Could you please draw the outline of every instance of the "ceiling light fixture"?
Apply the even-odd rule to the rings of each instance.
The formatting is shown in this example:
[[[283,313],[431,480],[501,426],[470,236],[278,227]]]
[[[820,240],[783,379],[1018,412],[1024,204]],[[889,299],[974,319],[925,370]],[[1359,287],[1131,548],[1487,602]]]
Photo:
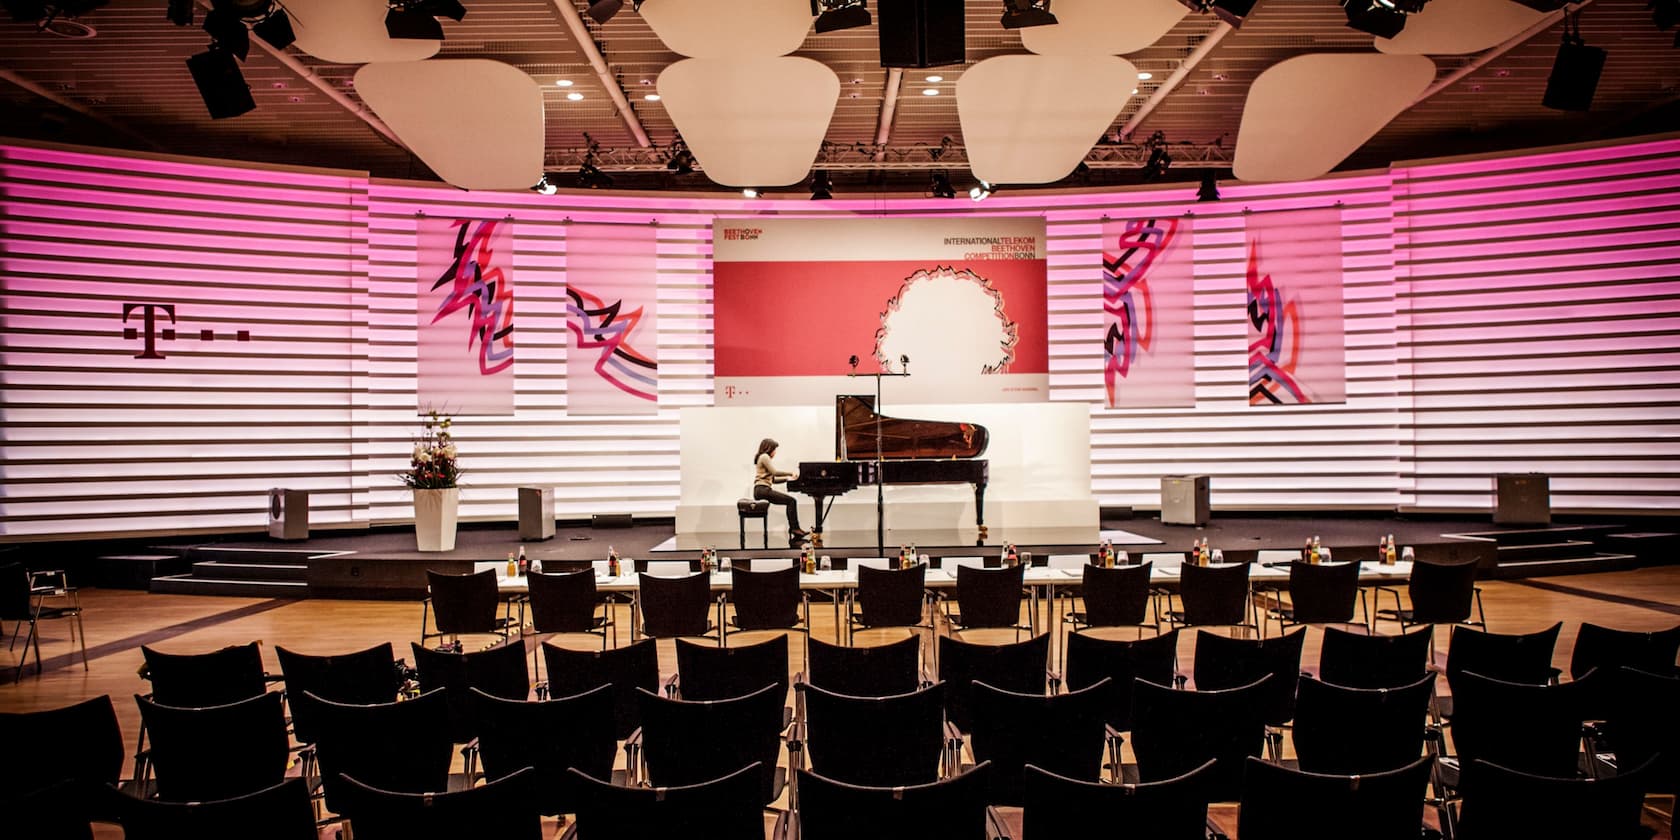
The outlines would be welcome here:
[[[644,100],[652,102],[661,100],[661,96],[656,93],[650,93],[643,96]]]
[[[569,79],[557,79],[555,83],[558,87],[567,88],[574,86],[574,81]]]
[[[930,193],[931,197],[943,199],[953,199],[955,195],[954,189],[946,172],[936,172],[931,175],[930,186]]]
[[[747,199],[756,199],[760,198],[762,194],[761,191],[753,187],[744,187],[741,191],[743,197]]]
[[[833,198],[833,185],[829,173],[825,170],[816,170],[812,177],[812,189],[811,200],[829,200]]]
[[[922,90],[922,95],[927,96],[937,96],[940,94],[940,90],[936,88],[926,88]]]
[[[1406,14],[1390,3],[1379,0],[1341,0],[1346,15],[1348,27],[1381,38],[1395,38],[1403,29],[1406,22]]]
[[[623,9],[623,0],[591,0],[586,12],[597,24],[605,24]],[[632,9],[638,12],[644,0],[633,0]]]
[[[674,136],[670,147],[671,155],[666,165],[667,169],[679,176],[693,174],[695,159],[679,134]]]
[[[995,185],[990,184],[982,179],[978,184],[970,189],[969,194],[970,199],[975,202],[980,202],[991,196],[997,189]]]
[[[1579,11],[1565,16],[1563,37],[1550,74],[1542,101],[1543,106],[1551,109],[1571,111],[1589,111],[1607,55],[1604,49],[1586,45],[1580,34],[1579,25]]]
[[[1007,29],[1016,29],[1058,24],[1058,20],[1050,11],[1050,0],[1004,0],[1005,11],[1001,19],[1002,26]]]
[[[585,98],[581,92],[574,91],[566,94],[566,98],[570,101],[579,101]]]
[[[1181,4],[1198,13],[1212,13],[1234,28],[1239,28],[1248,15],[1252,13],[1257,0],[1180,0]]]
[[[1153,74],[1151,72],[1143,71],[1137,74],[1137,78],[1140,80],[1149,80],[1153,78]]]
[[[232,53],[212,43],[210,50],[191,56],[186,62],[200,95],[213,119],[231,118],[254,110],[255,106],[250,90]]]
[[[866,0],[810,0],[811,12],[816,18],[814,31],[822,33],[866,26],[872,24],[872,18],[866,7]]]
[[[927,83],[938,83],[944,81],[944,77],[941,75],[930,75],[924,78]]]
[[[1150,150],[1149,156],[1142,169],[1142,178],[1147,181],[1157,179],[1171,167],[1173,160],[1166,148],[1167,142],[1163,132],[1157,130],[1146,140],[1144,145]]]
[[[546,172],[531,188],[531,190],[542,195],[554,195],[557,191],[557,187],[554,182],[550,181]]]
[[[169,21],[178,26],[186,26],[191,25],[193,17],[193,0],[168,0],[166,16]]]

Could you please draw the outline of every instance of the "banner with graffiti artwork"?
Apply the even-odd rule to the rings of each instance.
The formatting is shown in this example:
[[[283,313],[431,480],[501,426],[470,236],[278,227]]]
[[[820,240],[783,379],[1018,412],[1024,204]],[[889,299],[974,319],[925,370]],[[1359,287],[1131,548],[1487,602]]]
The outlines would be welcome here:
[[[627,414],[658,412],[657,329],[657,231],[653,226],[572,224],[566,230],[567,323],[571,345],[567,352],[567,411],[574,414]]]
[[[420,217],[417,224],[418,410],[463,415],[512,415],[515,410],[513,299],[513,239],[511,222]]]
[[[1249,401],[1251,405],[1278,405],[1346,402],[1345,336],[1340,207],[1257,213],[1248,217],[1246,268],[1248,335]]]
[[[1192,218],[1119,220],[1105,221],[1102,232],[1104,336],[1104,382],[1107,408],[1190,407],[1195,406]]]

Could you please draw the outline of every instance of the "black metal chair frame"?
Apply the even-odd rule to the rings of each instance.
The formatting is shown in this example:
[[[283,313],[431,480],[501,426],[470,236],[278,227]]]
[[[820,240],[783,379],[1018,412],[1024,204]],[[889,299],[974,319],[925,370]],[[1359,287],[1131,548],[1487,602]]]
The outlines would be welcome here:
[[[423,600],[421,644],[430,638],[442,639],[448,636],[457,638],[464,633],[481,633],[498,636],[505,640],[509,637],[512,630],[522,628],[523,616],[517,619],[513,617],[513,605],[517,599],[504,597],[498,590],[496,571],[492,569],[466,574],[450,574],[427,569],[428,594]],[[504,615],[497,619],[491,609],[491,623],[480,628],[461,630],[447,630],[440,628],[435,632],[427,632],[428,619],[435,621],[431,614],[436,607],[437,591],[440,587],[446,589],[451,586],[476,587],[478,591],[450,592],[445,598],[451,598],[457,595],[483,597],[486,591],[491,594],[488,600],[503,602]]]
[[[1398,622],[1403,632],[1411,627],[1423,624],[1463,624],[1488,629],[1482,603],[1481,588],[1474,585],[1476,560],[1459,563],[1431,563],[1424,561],[1414,561],[1407,585],[1408,597],[1412,598],[1414,609],[1410,610],[1403,608],[1398,587],[1377,586],[1373,600],[1378,608],[1372,620],[1372,629],[1376,628],[1376,622],[1384,618]],[[1426,584],[1434,582],[1432,576],[1440,575],[1444,578],[1453,574],[1464,574],[1470,578],[1470,604],[1463,619],[1448,622],[1429,620],[1415,620],[1416,602],[1413,592],[1418,580],[1419,570],[1426,567],[1445,567],[1424,572]],[[1395,608],[1389,611],[1380,607],[1380,597],[1385,591],[1394,598]],[[1432,663],[1435,657],[1434,639],[1432,635],[1430,652]]]
[[[1228,564],[1223,567],[1209,567],[1197,566],[1186,563],[1181,567],[1177,595],[1181,606],[1179,610],[1170,610],[1171,594],[1167,595],[1169,606],[1166,617],[1171,626],[1182,627],[1225,626],[1233,629],[1242,628],[1253,631],[1257,636],[1260,632],[1258,609],[1255,602],[1250,571],[1247,564]],[[1244,578],[1243,595],[1243,620],[1236,623],[1193,623],[1189,620],[1188,609],[1184,604],[1184,591],[1189,586],[1200,586],[1201,582],[1189,583],[1204,575],[1208,576],[1209,585],[1215,585],[1214,575],[1226,575],[1235,576],[1239,574]]]
[[[1285,633],[1289,626],[1320,624],[1355,624],[1371,632],[1373,617],[1366,595],[1368,589],[1359,585],[1360,564],[1356,561],[1321,564],[1310,564],[1298,560],[1290,562],[1290,578],[1289,583],[1269,588],[1276,605],[1268,608],[1262,614],[1261,636],[1265,635],[1265,620],[1270,619],[1276,621],[1279,634]],[[1356,622],[1351,620],[1353,612],[1350,598],[1348,621],[1327,622],[1310,617],[1304,621],[1297,618],[1295,589],[1316,586],[1328,588],[1330,584],[1348,587],[1351,597],[1356,598],[1362,621]],[[1349,577],[1351,581],[1335,579],[1337,575]],[[1284,601],[1284,593],[1289,593],[1289,603]]]
[[[721,647],[723,643],[722,632],[719,628],[723,617],[724,597],[721,593],[712,596],[710,587],[711,577],[707,572],[697,572],[683,577],[673,578],[653,575],[641,570],[638,574],[638,586],[631,603],[632,627],[632,642],[642,637],[659,638],[672,638],[683,637],[712,639]],[[651,587],[680,593],[680,588],[685,586],[704,587],[706,591],[706,610],[708,614],[715,612],[717,621],[707,616],[705,630],[698,633],[650,633],[647,626],[646,603],[650,599],[647,590]]]
[[[770,631],[789,631],[801,633],[806,640],[805,649],[808,655],[808,642],[811,632],[809,595],[799,585],[800,570],[793,564],[784,569],[759,571],[737,567],[731,573],[731,590],[723,594],[724,602],[719,623],[722,646],[727,647],[731,636],[743,633]],[[795,598],[792,604],[795,620],[790,624],[781,627],[772,621],[759,621],[755,615],[749,625],[741,617],[742,602],[749,604],[749,613],[755,609],[778,609],[783,605],[771,603],[777,586],[785,587],[791,576]],[[724,616],[725,609],[732,604],[735,608],[733,616]],[[742,598],[744,581],[746,597]]]
[[[23,623],[27,622],[29,629],[25,642],[24,652],[17,665],[14,682],[20,682],[29,650],[33,647],[39,677],[43,670],[40,648],[39,622],[61,619],[75,619],[72,637],[80,643],[81,656],[85,671],[89,670],[79,590],[69,584],[66,571],[60,570],[26,571],[21,564],[0,565],[0,576],[9,580],[22,579],[22,585],[5,584],[5,592],[0,593],[0,621],[9,620],[19,622],[13,633],[11,648],[15,648]],[[68,598],[69,604],[49,606],[45,603],[48,598]]]
[[[1037,616],[1038,610],[1036,588],[1027,588],[1024,583],[1025,566],[1019,565],[993,568],[959,565],[954,572],[956,584],[953,596],[941,591],[936,596],[951,632],[960,633],[969,630],[996,629],[1014,629],[1016,641],[1020,641],[1021,630],[1034,631],[1033,626],[1021,624],[1019,616],[1022,601],[1026,599],[1030,616]],[[966,593],[971,609],[964,610],[962,605]],[[1013,618],[1004,624],[1002,615],[1013,612]],[[958,612],[953,614],[951,605],[953,600],[957,603]],[[993,609],[999,614],[995,617],[984,616]],[[965,611],[970,616],[979,615],[984,618],[974,619],[965,618]],[[987,600],[997,598],[996,604]]]
[[[879,569],[865,566],[857,569],[858,585],[847,592],[844,613],[847,646],[855,644],[855,634],[858,629],[875,629],[899,627],[909,630],[919,639],[921,630],[928,630],[930,637],[937,636],[937,631],[930,618],[931,597],[925,586],[926,566],[919,564],[910,569]],[[865,588],[873,590],[875,585],[893,586],[900,585],[907,591],[911,588],[908,584],[896,584],[893,578],[881,575],[912,575],[916,577],[914,587],[920,606],[918,622],[913,624],[888,624],[872,625],[864,623],[860,605],[864,602]],[[937,667],[937,651],[931,653],[934,660],[930,670]],[[871,585],[865,583],[866,578],[880,581],[880,584]]]
[[[1150,584],[1153,562],[1144,562],[1139,564],[1110,567],[1102,567],[1087,563],[1082,572],[1080,594],[1085,603],[1085,610],[1071,610],[1064,616],[1070,627],[1070,634],[1076,634],[1086,630],[1114,627],[1135,626],[1139,640],[1145,627],[1152,629],[1157,636],[1161,634],[1160,590]],[[1141,578],[1141,593],[1145,601],[1144,611],[1154,617],[1150,621],[1133,624],[1127,623],[1093,622],[1092,592],[1103,592],[1106,585],[1111,590],[1121,585],[1138,583],[1125,578]],[[1065,668],[1066,643],[1061,648],[1060,668]]]

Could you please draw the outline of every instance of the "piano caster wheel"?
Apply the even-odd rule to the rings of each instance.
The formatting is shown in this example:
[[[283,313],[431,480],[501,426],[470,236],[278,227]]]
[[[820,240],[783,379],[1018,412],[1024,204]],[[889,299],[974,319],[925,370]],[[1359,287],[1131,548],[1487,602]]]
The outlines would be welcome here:
[[[984,525],[978,525],[978,536],[981,541],[985,540],[988,536],[988,528]]]
[[[813,548],[820,548],[824,547],[823,536],[820,532],[812,531],[809,536]]]

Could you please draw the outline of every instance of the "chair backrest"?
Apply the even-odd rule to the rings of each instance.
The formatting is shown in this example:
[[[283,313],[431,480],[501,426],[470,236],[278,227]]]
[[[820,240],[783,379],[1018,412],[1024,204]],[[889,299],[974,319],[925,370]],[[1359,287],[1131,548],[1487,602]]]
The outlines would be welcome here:
[[[1472,671],[1485,677],[1512,682],[1543,684],[1549,682],[1555,674],[1552,664],[1557,638],[1563,625],[1559,622],[1541,631],[1527,634],[1492,633],[1463,626],[1455,626],[1452,631],[1445,669],[1450,687],[1464,671]]]
[[[1571,653],[1570,674],[1575,679],[1596,668],[1609,672],[1622,666],[1655,674],[1673,674],[1680,651],[1680,625],[1664,630],[1649,632],[1620,630],[1582,622]]]
[[[710,616],[714,602],[710,590],[710,576],[702,572],[679,577],[663,577],[643,572],[638,574],[638,597],[645,635],[658,638],[705,635],[711,628]]]
[[[1010,627],[1019,624],[1025,566],[1019,565],[997,568],[985,568],[960,564],[956,570],[956,595],[962,628]]]
[[[734,606],[735,625],[742,630],[788,629],[797,626],[800,620],[800,572],[793,565],[782,569],[768,571],[736,569],[732,572],[729,600]]]
[[[66,781],[78,782],[78,788],[116,784],[121,773],[126,750],[110,695],[102,695],[69,706],[26,712],[0,712],[0,742],[12,759],[0,762],[0,790],[12,795]]]
[[[276,653],[285,681],[287,702],[291,713],[294,735],[301,744],[313,743],[316,738],[315,710],[305,696],[306,692],[341,703],[358,704],[388,703],[395,700],[402,681],[395,668],[393,646],[387,642],[362,651],[331,655],[311,655],[294,652],[282,646],[276,646]]]
[[[337,703],[314,696],[320,725],[317,750],[327,809],[349,816],[344,808],[354,806],[341,800],[341,773],[384,789],[419,793],[441,791],[446,787],[454,747],[449,728],[449,703],[446,690],[435,690],[403,702],[358,705]]]
[[[466,744],[478,735],[474,714],[475,708],[469,688],[477,688],[495,696],[513,700],[525,700],[530,692],[529,673],[522,643],[516,641],[473,652],[457,653],[429,649],[418,643],[411,643],[421,692],[446,689],[450,714],[450,732],[456,743]]]
[[[857,570],[858,582],[856,597],[859,610],[858,621],[866,627],[906,627],[919,625],[923,620],[924,590],[926,567],[920,563],[908,569],[878,569],[861,565]]]
[[[125,840],[220,840],[235,837],[257,840],[317,840],[317,832],[307,781],[300,777],[293,777],[265,789],[237,797],[213,801],[173,802],[140,799],[124,794],[112,794],[114,817],[121,824]]]
[[[498,591],[497,576],[495,569],[486,569],[475,573],[453,574],[430,570],[426,571],[432,607],[433,619],[438,633],[452,635],[499,632],[496,610],[502,599]]]
[[[1377,840],[1417,840],[1422,832],[1422,810],[1434,758],[1430,755],[1385,772],[1355,775],[1331,775],[1303,772],[1249,757],[1244,777],[1237,835],[1246,840],[1330,840],[1355,836]]]
[[[142,650],[153,701],[165,705],[186,708],[224,705],[264,694],[267,687],[258,641],[201,654],[172,654],[160,652],[143,645]]]
[[[698,836],[722,838],[762,838],[764,831],[760,784],[765,768],[755,762],[721,777],[692,785],[656,787],[624,787],[593,778],[574,768],[569,771],[583,794],[575,815],[578,840],[644,840]]]
[[[1146,562],[1142,564],[1107,568],[1086,564],[1082,572],[1082,588],[1087,624],[1093,627],[1131,626],[1145,624],[1151,592],[1149,583],[1154,564]]]
[[[1104,704],[1107,724],[1119,731],[1131,730],[1134,681],[1140,679],[1160,684],[1173,684],[1175,670],[1178,630],[1174,629],[1166,633],[1135,641],[1108,639],[1082,634],[1070,634],[1066,640],[1065,680],[1069,690],[1083,689],[1108,679],[1108,701]]]
[[[1606,778],[1546,777],[1478,760],[1465,767],[1461,779],[1462,804],[1455,838],[1462,840],[1483,840],[1522,837],[1593,838],[1597,840],[1644,840],[1652,835],[1642,824],[1645,795],[1654,782],[1651,763]]]
[[[1569,777],[1577,771],[1582,725],[1598,689],[1595,671],[1582,679],[1557,685],[1538,685],[1495,680],[1467,670],[1450,682],[1453,701],[1450,732],[1461,766],[1480,759],[1512,769],[1544,776]]]
[[[1359,562],[1345,562],[1322,564],[1312,564],[1295,560],[1290,563],[1289,587],[1290,605],[1293,621],[1302,624],[1324,624],[1353,622],[1358,595],[1360,566]]]
[[[613,699],[612,728],[615,739],[624,741],[640,724],[640,702],[637,697],[638,689],[657,693],[660,681],[656,640],[643,639],[626,646],[597,651],[562,648],[544,641],[542,648],[550,696],[561,697],[581,694],[603,685],[611,686]]]
[[[1300,680],[1293,730],[1293,740],[1300,770],[1315,773],[1347,775],[1376,773],[1394,769],[1415,761],[1422,750],[1428,708],[1437,675],[1429,674],[1411,685],[1393,689],[1363,689],[1333,685],[1308,677]]]
[[[541,817],[535,806],[536,773],[528,768],[508,776],[458,792],[428,792],[420,793],[386,790],[364,783],[352,776],[340,774],[349,799],[354,802],[352,827],[358,840],[410,840],[417,837],[481,837],[511,840],[542,840]]]
[[[582,694],[543,701],[510,700],[496,697],[473,687],[470,691],[477,710],[479,738],[478,743],[486,777],[493,780],[509,776],[523,768],[533,768],[537,777],[533,792],[537,809],[544,814],[575,813],[581,801],[581,794],[567,770],[573,766],[594,777],[610,780],[617,746],[611,727],[603,725],[612,719],[613,688],[604,685]]]
[[[1299,629],[1282,636],[1256,640],[1231,638],[1204,631],[1197,631],[1193,668],[1195,684],[1198,690],[1221,690],[1242,687],[1268,674],[1272,677],[1261,697],[1263,719],[1270,725],[1281,726],[1293,717],[1306,629]]]
[[[947,636],[937,637],[938,680],[947,683],[946,706],[947,719],[964,732],[969,731],[972,724],[969,708],[973,682],[981,681],[996,688],[1026,694],[1044,694],[1048,683],[1047,671],[1050,635],[1046,633],[1022,642],[996,645],[969,643]]]
[[[593,569],[560,574],[548,573],[532,574],[527,576],[531,617],[534,633],[572,633],[589,632],[596,629],[595,613],[600,601]]]
[[[900,787],[864,787],[829,779],[805,770],[798,771],[800,835],[803,840],[924,840],[936,837],[957,840],[986,840],[986,794],[992,767],[984,761],[964,774],[929,784]]]
[[[1453,624],[1468,620],[1472,614],[1477,560],[1453,563],[1414,561],[1408,583],[1408,591],[1412,606],[1412,623]]]
[[[796,685],[804,700],[806,728],[804,746],[813,769],[827,778],[856,785],[899,786],[929,783],[936,780],[945,743],[944,720],[944,683],[897,696],[861,697],[835,693],[803,682]]]
[[[21,563],[0,564],[0,621],[28,621],[33,613],[31,602],[30,582],[28,569]]]
[[[1139,680],[1134,689],[1132,742],[1141,781],[1159,781],[1183,775],[1211,759],[1219,759],[1209,783],[1213,800],[1237,800],[1246,757],[1260,755],[1264,737],[1262,703],[1269,675],[1247,686],[1223,691],[1183,691]]]
[[[1595,708],[1589,711],[1590,717],[1603,720],[1602,730],[1606,743],[1615,754],[1617,767],[1639,766],[1655,758],[1660,758],[1655,770],[1658,776],[1673,783],[1680,780],[1680,717],[1675,710],[1680,708],[1680,674],[1655,674],[1626,667],[1600,673],[1607,686],[1599,692]]]
[[[1234,564],[1221,567],[1184,565],[1180,568],[1180,595],[1185,623],[1189,625],[1237,625],[1245,623],[1249,606],[1249,564]]]
[[[1351,632],[1334,627],[1323,628],[1318,674],[1320,680],[1338,685],[1357,688],[1393,688],[1411,684],[1427,673],[1433,626],[1425,627],[1395,636],[1371,635]]]
[[[1164,840],[1205,840],[1207,833],[1207,813],[1214,760],[1210,760],[1182,776],[1154,782],[1120,785],[1071,779],[1029,764],[1025,770],[1022,827],[1025,838],[1056,838],[1060,840],[1096,840],[1115,836],[1116,826],[1124,826],[1126,836]]]
[[[993,764],[988,803],[1018,807],[1023,801],[1024,768],[1028,763],[1065,777],[1096,782],[1101,775],[1105,745],[1104,702],[1107,696],[1107,682],[1063,694],[1047,696],[1004,691],[977,681],[973,686],[970,746],[975,759]]]
[[[789,684],[788,634],[783,633],[758,643],[725,648],[678,639],[674,640],[681,698],[687,700],[721,700],[750,694],[767,685],[776,686],[782,698],[786,696]]]
[[[643,754],[649,782],[656,787],[701,784],[755,762],[761,763],[761,800],[766,806],[775,799],[775,768],[779,752],[784,696],[773,686],[766,686],[750,695],[718,701],[692,701],[669,699],[644,691],[637,694],[641,702]]]
[[[904,694],[915,690],[921,683],[919,660],[921,641],[918,637],[912,636],[886,644],[856,647],[831,644],[814,637],[809,640],[805,676],[808,683],[836,693],[857,696],[877,697]]]
[[[231,704],[198,708],[178,708],[154,703],[136,694],[135,698],[151,744],[151,763],[155,772],[159,799],[181,802],[224,799],[246,795],[278,784],[284,777],[290,758],[283,699],[283,694],[271,692]]]

